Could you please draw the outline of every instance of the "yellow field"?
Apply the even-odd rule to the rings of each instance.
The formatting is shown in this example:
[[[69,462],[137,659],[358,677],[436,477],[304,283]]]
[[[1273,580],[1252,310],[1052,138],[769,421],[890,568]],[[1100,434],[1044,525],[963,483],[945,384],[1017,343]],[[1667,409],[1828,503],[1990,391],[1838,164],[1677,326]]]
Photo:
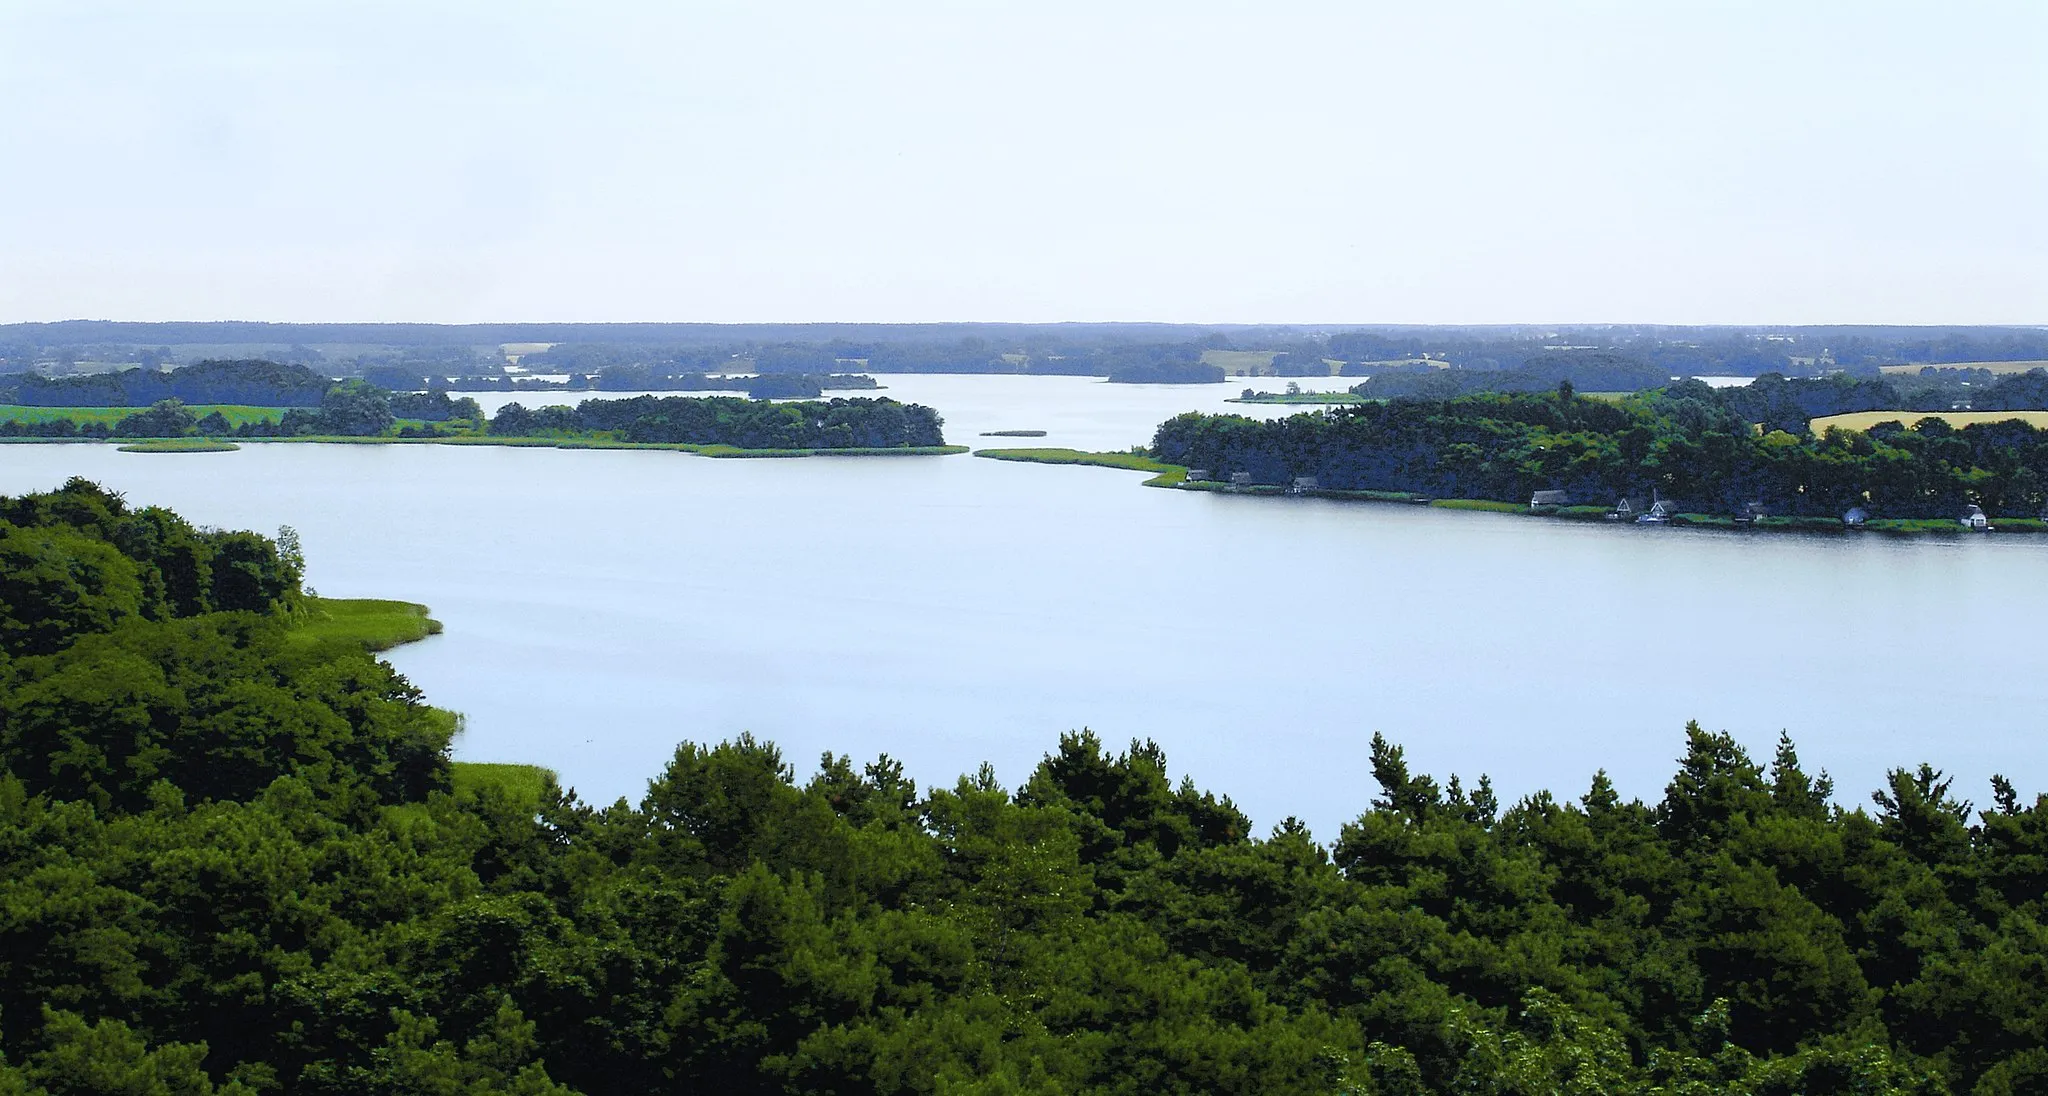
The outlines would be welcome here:
[[[1939,363],[1934,367],[1944,369],[1985,369],[1997,374],[2011,374],[2024,373],[2036,368],[2048,368],[2048,361],[2035,360],[2031,361],[2010,361]],[[1928,368],[1926,364],[1884,365],[1880,370],[1887,374],[1917,374],[1924,368]]]
[[[1823,435],[1831,426],[1861,432],[1880,422],[1897,421],[1909,427],[1923,418],[1939,418],[1958,428],[1968,425],[2001,422],[2018,419],[2038,428],[2048,429],[2048,411],[2026,411],[1940,412],[1896,411],[1865,411],[1811,419],[1810,426],[1815,435]]]
[[[1203,351],[1201,360],[1205,363],[1220,366],[1230,375],[1262,375],[1269,370],[1276,352],[1270,351],[1245,351],[1211,349]]]

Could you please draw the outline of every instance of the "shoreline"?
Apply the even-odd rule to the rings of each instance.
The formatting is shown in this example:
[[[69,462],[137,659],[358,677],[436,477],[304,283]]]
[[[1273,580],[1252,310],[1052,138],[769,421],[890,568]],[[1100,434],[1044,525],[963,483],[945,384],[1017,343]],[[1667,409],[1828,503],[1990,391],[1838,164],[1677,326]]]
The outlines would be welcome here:
[[[1609,507],[1577,506],[1545,511],[1533,510],[1525,503],[1483,499],[1435,498],[1411,492],[1356,489],[1295,488],[1266,484],[1235,486],[1221,481],[1188,481],[1187,468],[1128,453],[1092,453],[1067,449],[975,449],[973,456],[1022,463],[1090,466],[1156,473],[1140,485],[1190,491],[1265,497],[1321,498],[1342,501],[1398,504],[1464,512],[1636,527],[1637,522],[1608,519]],[[1811,516],[1764,517],[1753,523],[1739,523],[1729,516],[1683,512],[1664,524],[1676,528],[1811,534],[1966,537],[1976,533],[1949,519],[1871,519],[1862,526],[1844,526],[1838,518]],[[2048,534],[2048,520],[2023,518],[1994,519],[1987,533]]]
[[[287,634],[302,643],[357,642],[374,655],[443,634],[443,626],[426,605],[399,600],[367,598],[327,598],[309,594],[298,612],[287,619]],[[519,762],[457,760],[449,757],[451,791],[458,795],[491,787],[522,802],[539,802],[548,780],[559,784],[559,774],[543,766]],[[465,732],[463,715],[448,709],[435,707],[455,729],[451,742]]]
[[[167,442],[214,441],[237,448],[253,444],[418,445],[486,446],[528,448],[674,451],[714,458],[793,458],[823,456],[945,456],[970,452],[966,445],[784,449],[754,449],[721,444],[638,442],[534,436],[459,435],[435,437],[408,437],[321,435],[286,437],[243,437],[226,435],[218,437],[167,438],[92,438],[0,437],[0,444],[112,445],[125,452],[196,452],[229,450],[190,448],[170,449],[153,447]],[[150,449],[134,448],[152,444]]]

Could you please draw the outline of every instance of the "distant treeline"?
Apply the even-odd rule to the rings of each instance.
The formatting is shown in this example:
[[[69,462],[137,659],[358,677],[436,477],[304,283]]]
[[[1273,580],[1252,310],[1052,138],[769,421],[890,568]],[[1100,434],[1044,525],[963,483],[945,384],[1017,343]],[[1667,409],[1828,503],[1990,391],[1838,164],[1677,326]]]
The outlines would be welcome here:
[[[924,447],[944,445],[942,418],[930,407],[874,397],[781,403],[725,397],[643,397],[587,400],[574,407],[553,406],[530,409],[516,403],[507,404],[489,419],[489,434],[516,437],[601,434],[628,442],[735,446],[750,449],[823,449]]]
[[[205,361],[170,371],[140,368],[99,374],[53,378],[26,373],[0,378],[0,402],[26,406],[141,407],[172,398],[191,404],[230,404],[275,407],[315,407],[335,381],[304,366],[257,360]]]
[[[1673,376],[1662,367],[1625,355],[1599,351],[1566,351],[1534,356],[1509,369],[1496,370],[1472,368],[1457,369],[1420,365],[1379,371],[1351,391],[1375,399],[1401,397],[1441,399],[1483,391],[1540,391],[1554,389],[1567,380],[1582,392],[1632,392],[1667,385]]]
[[[1862,410],[2048,410],[2048,370],[1998,374],[1984,369],[1960,370],[1929,367],[1918,374],[1892,375],[1835,373],[1825,377],[1790,381],[1782,373],[1764,373],[1747,386],[1716,389],[1718,399],[1749,420],[1800,433],[1809,418]],[[1625,355],[1602,352],[1560,352],[1532,358],[1516,369],[1499,371],[1438,368],[1425,365],[1403,366],[1379,371],[1350,391],[1372,399],[1413,398],[1442,400],[1482,392],[1543,392],[1568,382],[1579,392],[1628,393],[1670,386],[1675,382],[1663,368]]]
[[[262,357],[299,362],[341,374],[389,366],[440,376],[493,374],[516,360],[526,368],[594,376],[615,368],[648,367],[659,376],[747,371],[829,374],[851,371],[1108,375],[1129,352],[1164,360],[1184,349],[1257,351],[1272,363],[1233,362],[1233,367],[1293,376],[1325,376],[1334,363],[1348,375],[1373,375],[1422,358],[1451,371],[1517,372],[1537,358],[1582,350],[1625,355],[1667,376],[1874,373],[1882,365],[2048,360],[2048,329],[2010,327],[1672,327],[1649,325],[1314,326],[1113,324],[858,324],[774,325],[604,324],[397,325],[145,324],[69,322],[0,326],[0,374],[39,368],[61,372],[77,363],[140,362],[150,366],[203,357]],[[1444,398],[1457,391],[1395,392]]]
[[[1180,383],[1222,380],[1224,370],[1201,362],[1202,352],[1210,343],[1077,344],[1036,345],[1009,351],[979,338],[950,343],[877,343],[779,344],[718,349],[684,348],[653,350],[614,346],[566,345],[522,357],[522,367],[540,371],[599,369],[599,387],[631,391],[635,379],[612,380],[614,373],[637,379],[705,370],[753,371],[763,375],[796,374],[822,376],[857,369],[874,373],[1012,374],[1098,376],[1120,381]]]
[[[1980,808],[1926,763],[1896,768],[1859,804],[1782,737],[1766,758],[1699,726],[1686,727],[1669,783],[1647,799],[1626,798],[1602,772],[1577,795],[1543,791],[1506,803],[1489,782],[1417,772],[1397,745],[1373,738],[1353,820],[1322,841],[1291,817],[1261,833],[1228,797],[1172,777],[1164,749],[1070,732],[1013,788],[989,768],[926,788],[886,755],[863,764],[829,752],[802,774],[769,742],[680,743],[638,798],[595,807],[535,771],[529,783],[466,776],[447,756],[454,719],[361,645],[307,633],[295,537],[211,532],[78,479],[51,493],[0,500],[0,1092],[13,1096],[694,1093],[1015,1094],[1019,1096],[1594,1096],[2018,1096],[2048,1087],[2048,799],[1995,776]]]
[[[1526,502],[1536,490],[1565,490],[1579,503],[1605,505],[1625,496],[1660,494],[1698,512],[1731,513],[1755,501],[1779,515],[1839,515],[1851,507],[1864,507],[1889,518],[1954,518],[1971,503],[1991,514],[2035,517],[2048,501],[2048,433],[2018,421],[1955,429],[1937,419],[1813,437],[1799,417],[1796,431],[1754,426],[1752,414],[1801,406],[1803,392],[1831,397],[1844,387],[1837,381],[1779,381],[1756,393],[1687,382],[1617,403],[1568,394],[1495,393],[1440,400],[1397,399],[1266,421],[1235,415],[1183,414],[1159,426],[1152,455],[1168,462],[1206,469],[1219,480],[1241,471],[1258,483],[1282,485],[1312,475],[1322,488],[1403,491],[1438,497]]]
[[[780,373],[734,376],[710,376],[700,373],[667,374],[650,365],[615,366],[595,375],[572,373],[561,381],[533,377],[498,375],[471,375],[442,378],[409,377],[402,380],[389,371],[365,371],[365,375],[390,388],[394,379],[413,388],[427,384],[463,391],[556,392],[579,391],[693,392],[700,391],[738,391],[755,398],[812,398],[830,390],[872,390],[882,387],[873,377],[862,374],[826,374]]]
[[[197,436],[229,437],[382,436],[398,426],[401,436],[439,433],[438,423],[481,420],[481,410],[472,398],[453,399],[445,392],[392,394],[354,380],[329,387],[315,407],[285,407],[277,417],[246,417],[265,408],[237,408],[242,421],[232,421],[217,408],[203,415],[180,399],[165,399],[109,422],[102,418],[62,417],[39,421],[8,420],[0,423],[0,436],[59,438],[129,437],[154,438]],[[401,418],[427,425],[398,425]]]

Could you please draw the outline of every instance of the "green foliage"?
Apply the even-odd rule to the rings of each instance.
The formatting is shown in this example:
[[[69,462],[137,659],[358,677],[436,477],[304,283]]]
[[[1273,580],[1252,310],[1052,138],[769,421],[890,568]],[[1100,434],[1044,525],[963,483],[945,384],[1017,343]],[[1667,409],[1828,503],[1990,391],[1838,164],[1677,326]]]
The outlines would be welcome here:
[[[2028,801],[2002,776],[1979,811],[1929,765],[1893,771],[1867,811],[1839,806],[1826,773],[1810,774],[1788,739],[1762,764],[1729,736],[1689,725],[1674,778],[1656,803],[1624,802],[1603,774],[1574,802],[1543,793],[1503,805],[1488,780],[1418,773],[1398,746],[1375,737],[1364,811],[1326,847],[1291,819],[1260,837],[1230,800],[1174,779],[1155,742],[1110,750],[1090,731],[1067,734],[1015,790],[988,770],[923,791],[887,756],[862,766],[830,753],[804,778],[770,742],[681,745],[638,803],[587,806],[534,767],[447,763],[451,719],[365,650],[384,618],[425,619],[403,603],[326,603],[299,592],[297,538],[222,540],[78,482],[0,505],[31,590],[75,588],[0,665],[0,1094],[690,1091],[922,1093],[2028,1093],[2048,1078],[2048,796]],[[283,588],[230,594],[261,605],[221,611],[216,572],[249,564],[260,541]]]
[[[1178,415],[1159,426],[1150,450],[1162,462],[1209,469],[1218,480],[1243,472],[1256,484],[1284,485],[1301,476],[1315,476],[1324,490],[1404,491],[1441,499],[1526,503],[1535,490],[1563,490],[1577,501],[1607,505],[1620,497],[1652,494],[1683,501],[1686,512],[1727,515],[1759,502],[1770,515],[1834,520],[1854,506],[1880,515],[1869,527],[1917,531],[1913,519],[1932,519],[1935,527],[1951,530],[1966,506],[1979,504],[1988,514],[2035,520],[2048,500],[2048,432],[2014,421],[1953,428],[1934,418],[1913,425],[1880,424],[1863,434],[1830,429],[1822,438],[1807,434],[1803,417],[1788,424],[1798,431],[1764,430],[1755,417],[1771,409],[1751,406],[1695,381],[1644,392],[1614,404],[1564,392],[1471,394],[1436,400],[1401,398],[1270,420],[1198,413]]]
[[[877,397],[782,403],[726,397],[642,397],[588,400],[575,407],[553,406],[529,410],[518,403],[506,404],[488,421],[491,435],[513,438],[550,437],[591,439],[662,445],[729,446],[737,450],[775,450],[788,451],[926,448],[943,446],[942,419],[930,408]]]

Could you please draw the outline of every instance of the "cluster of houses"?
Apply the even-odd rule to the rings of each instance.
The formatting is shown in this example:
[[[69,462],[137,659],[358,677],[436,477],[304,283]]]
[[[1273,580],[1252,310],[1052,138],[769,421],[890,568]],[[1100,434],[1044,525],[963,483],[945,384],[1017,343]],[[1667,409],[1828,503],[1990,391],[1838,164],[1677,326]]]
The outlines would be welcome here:
[[[1608,520],[1653,524],[1668,523],[1684,510],[1677,501],[1659,497],[1653,493],[1651,500],[1626,496],[1619,499],[1605,515]],[[1552,512],[1572,504],[1570,492],[1560,490],[1542,490],[1532,493],[1529,505],[1531,512]],[[1972,504],[1967,506],[1958,519],[1959,526],[1970,531],[1989,531],[1990,519],[1980,506]],[[1730,515],[1737,524],[1753,524],[1769,514],[1761,502],[1749,502]],[[1859,506],[1850,509],[1841,516],[1842,525],[1849,528],[1862,528],[1872,517],[1867,509]],[[2043,520],[2048,520],[2048,509],[2044,509]]]
[[[1668,524],[1685,511],[1681,502],[1665,498],[1653,491],[1652,497],[1626,496],[1619,498],[1605,514],[1606,520],[1650,524]],[[1530,495],[1529,510],[1534,513],[1552,513],[1574,504],[1572,493],[1564,490],[1537,490]],[[1957,522],[1962,528],[1973,531],[1990,531],[1990,520],[1980,506],[1971,504],[1961,513]],[[1762,501],[1752,501],[1738,508],[1731,516],[1736,524],[1750,525],[1769,515]],[[1287,492],[1294,495],[1312,494],[1320,490],[1317,476],[1299,476],[1293,478]],[[1850,508],[1841,517],[1842,526],[1853,529],[1863,527],[1872,516],[1864,506]],[[1249,472],[1230,473],[1227,483],[1234,490],[1248,490],[1255,485]],[[1190,469],[1185,478],[1191,482],[1211,481],[1212,475],[1209,469]],[[2044,508],[2041,518],[2048,522],[2048,508]]]
[[[1299,495],[1313,493],[1320,490],[1318,478],[1313,476],[1298,476],[1293,478],[1288,490],[1288,494]],[[1229,477],[1228,484],[1232,490],[1248,490],[1255,485],[1252,475],[1247,472],[1234,472]],[[1188,482],[1203,482],[1212,480],[1212,472],[1208,469],[1189,469],[1185,477]]]
[[[1625,496],[1618,499],[1605,515],[1608,520],[1655,524],[1668,523],[1685,511],[1682,504],[1675,500],[1664,498],[1654,493],[1648,500],[1638,496]],[[1573,504],[1571,493],[1563,490],[1541,490],[1533,493],[1529,505],[1530,510],[1537,513],[1552,512]],[[1734,516],[1738,522],[1751,522],[1764,514],[1760,503],[1751,503]]]

